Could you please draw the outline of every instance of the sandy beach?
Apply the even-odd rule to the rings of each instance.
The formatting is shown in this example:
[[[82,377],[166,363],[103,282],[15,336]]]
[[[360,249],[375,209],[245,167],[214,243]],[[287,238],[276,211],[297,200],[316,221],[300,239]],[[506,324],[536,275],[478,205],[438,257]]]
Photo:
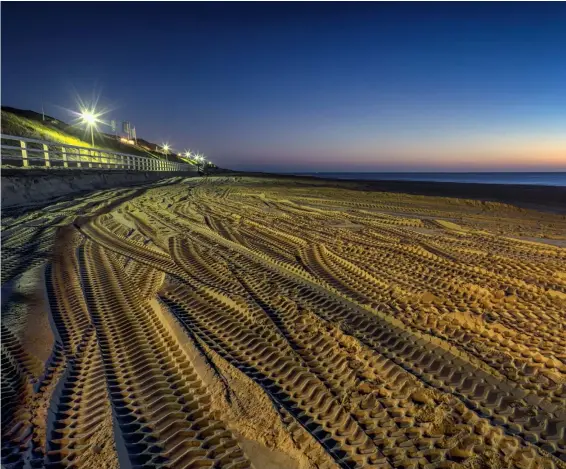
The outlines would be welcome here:
[[[92,469],[126,467],[301,469],[330,468],[566,468],[566,242],[565,189],[558,188],[419,183],[328,181],[310,178],[230,174],[204,178],[175,178],[156,184],[76,195],[47,205],[9,209],[2,217],[2,467],[71,467]]]

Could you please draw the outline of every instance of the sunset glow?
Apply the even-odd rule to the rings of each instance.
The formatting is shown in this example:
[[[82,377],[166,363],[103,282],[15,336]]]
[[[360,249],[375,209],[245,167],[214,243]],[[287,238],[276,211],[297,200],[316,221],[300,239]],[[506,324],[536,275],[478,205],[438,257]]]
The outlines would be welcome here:
[[[213,156],[218,165],[238,169],[331,171],[371,171],[566,170],[566,36],[564,3],[428,3],[408,5],[387,3],[353,3],[346,8],[340,3],[163,4],[158,8],[140,3],[134,10],[125,4],[116,4],[113,16],[88,3],[36,5],[38,11],[21,42],[3,52],[3,103],[21,108],[37,109],[44,102],[47,114],[66,120],[64,109],[74,109],[71,90],[88,97],[94,88],[101,91],[101,102],[114,108],[108,119],[132,119],[148,141],[170,141],[177,148],[195,147]],[[49,40],[52,50],[64,49],[68,54],[48,54],[32,45],[41,40],[44,22],[55,22],[64,15],[71,22],[87,22],[81,36],[70,43],[63,34]],[[25,15],[26,5],[15,3],[3,6],[5,18]],[[117,37],[125,37],[137,47],[129,48],[127,64],[122,50],[113,46]],[[18,35],[18,21],[4,21],[3,36]],[[25,70],[28,63],[44,71],[41,81]],[[146,60],[155,53],[159,58],[159,66],[150,66]],[[100,35],[95,25],[105,23],[105,34]],[[168,31],[175,31],[175,41],[169,40]],[[149,16],[156,19],[149,25],[144,22]],[[94,54],[101,58],[95,63],[89,58]]]

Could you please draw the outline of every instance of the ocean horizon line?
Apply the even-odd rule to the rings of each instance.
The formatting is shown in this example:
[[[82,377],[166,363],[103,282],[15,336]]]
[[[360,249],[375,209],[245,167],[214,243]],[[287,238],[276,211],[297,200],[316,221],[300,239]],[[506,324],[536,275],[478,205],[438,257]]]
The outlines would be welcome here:
[[[502,184],[551,186],[566,187],[566,171],[533,171],[529,172],[523,171],[457,172],[409,172],[377,171],[355,172],[325,171],[316,171],[304,172],[287,172],[282,174],[301,176],[326,177],[331,179],[350,180],[354,179],[361,180],[371,180],[375,181],[384,180],[435,182],[467,183],[484,184]]]

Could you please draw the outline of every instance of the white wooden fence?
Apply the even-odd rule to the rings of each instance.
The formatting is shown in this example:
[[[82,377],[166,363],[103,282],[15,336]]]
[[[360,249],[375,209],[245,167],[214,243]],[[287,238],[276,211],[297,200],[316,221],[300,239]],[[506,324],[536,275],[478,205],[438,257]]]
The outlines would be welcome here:
[[[1,134],[1,167],[38,168],[98,169],[113,169],[147,171],[189,171],[194,172],[198,169],[194,165],[173,162],[151,157],[146,157],[98,149],[82,147]]]

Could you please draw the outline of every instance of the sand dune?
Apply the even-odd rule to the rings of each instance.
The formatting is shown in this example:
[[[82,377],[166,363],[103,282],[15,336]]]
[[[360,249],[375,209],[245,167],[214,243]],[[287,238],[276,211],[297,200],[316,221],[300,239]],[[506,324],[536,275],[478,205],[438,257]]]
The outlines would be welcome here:
[[[566,239],[566,217],[498,203],[357,190],[285,178],[217,177],[169,181],[161,186],[100,192],[26,213],[4,213],[2,263],[3,302],[2,319],[2,464],[6,467],[210,467],[271,469],[294,468],[566,468],[566,250],[559,245]]]

